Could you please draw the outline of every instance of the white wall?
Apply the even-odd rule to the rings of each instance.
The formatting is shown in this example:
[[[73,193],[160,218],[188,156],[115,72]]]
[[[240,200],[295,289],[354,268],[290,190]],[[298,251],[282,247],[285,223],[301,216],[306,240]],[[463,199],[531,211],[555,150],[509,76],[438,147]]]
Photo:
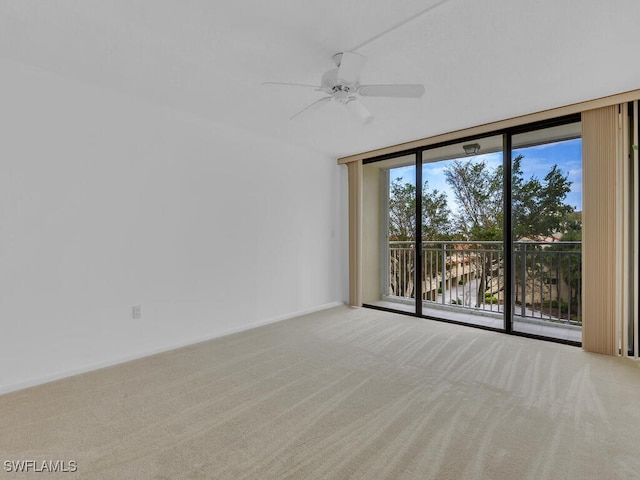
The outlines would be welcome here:
[[[14,63],[0,61],[0,105],[0,328],[0,393],[218,335],[346,300],[345,259],[344,174],[333,159],[167,110],[87,84]],[[131,306],[142,305],[142,319],[132,320]]]

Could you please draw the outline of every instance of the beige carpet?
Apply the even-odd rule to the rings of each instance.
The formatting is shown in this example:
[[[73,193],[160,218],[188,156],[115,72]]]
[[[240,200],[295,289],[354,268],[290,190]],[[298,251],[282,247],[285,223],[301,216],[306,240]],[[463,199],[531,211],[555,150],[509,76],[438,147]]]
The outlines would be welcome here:
[[[526,339],[371,310],[340,307],[0,397],[0,479],[51,478],[112,479],[540,479],[640,479],[640,366],[629,360],[584,353],[579,348]],[[77,462],[76,473],[7,473],[5,462],[20,460]]]

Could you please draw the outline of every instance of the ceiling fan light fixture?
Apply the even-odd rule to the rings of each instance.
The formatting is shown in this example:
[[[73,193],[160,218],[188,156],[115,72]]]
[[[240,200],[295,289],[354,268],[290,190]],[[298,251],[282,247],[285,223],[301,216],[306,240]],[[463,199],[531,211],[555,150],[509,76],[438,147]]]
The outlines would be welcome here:
[[[373,116],[365,106],[355,97],[348,97],[344,102],[345,107],[353,114],[364,124],[368,124],[373,120]]]
[[[463,145],[463,147],[464,151],[467,156],[475,155],[479,152],[480,148],[480,146],[477,142],[472,144]]]

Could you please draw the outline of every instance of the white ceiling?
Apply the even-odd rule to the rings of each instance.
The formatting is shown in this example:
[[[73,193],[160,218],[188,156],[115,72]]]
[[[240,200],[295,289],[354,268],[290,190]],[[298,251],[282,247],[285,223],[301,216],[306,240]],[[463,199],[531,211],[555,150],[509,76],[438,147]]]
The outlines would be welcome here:
[[[189,112],[217,124],[226,124],[338,157],[593,98],[640,88],[640,63],[636,58],[640,41],[640,1],[634,0],[403,0],[0,0],[0,58],[41,68],[174,109]],[[376,117],[371,124],[361,125],[333,102],[315,113],[289,121],[289,117],[321,96],[318,92],[301,88],[260,85],[265,81],[319,84],[321,74],[333,67],[331,55],[358,47],[357,52],[369,57],[361,76],[362,83],[424,83],[427,92],[422,99],[362,99]]]

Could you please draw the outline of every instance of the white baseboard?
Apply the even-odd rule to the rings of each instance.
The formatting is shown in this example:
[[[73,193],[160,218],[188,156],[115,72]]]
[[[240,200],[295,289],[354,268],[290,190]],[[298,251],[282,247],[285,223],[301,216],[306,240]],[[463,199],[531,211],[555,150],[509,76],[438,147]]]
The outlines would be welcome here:
[[[163,346],[156,349],[151,349],[131,355],[127,355],[115,358],[111,360],[89,364],[85,366],[36,378],[23,382],[5,385],[0,385],[0,395],[28,388],[66,378],[113,366],[146,357],[207,341],[259,327],[339,306],[344,306],[344,302],[332,302],[320,306],[305,310],[274,317],[249,324],[238,328],[228,329],[211,336],[194,339],[187,342],[172,344]]]

